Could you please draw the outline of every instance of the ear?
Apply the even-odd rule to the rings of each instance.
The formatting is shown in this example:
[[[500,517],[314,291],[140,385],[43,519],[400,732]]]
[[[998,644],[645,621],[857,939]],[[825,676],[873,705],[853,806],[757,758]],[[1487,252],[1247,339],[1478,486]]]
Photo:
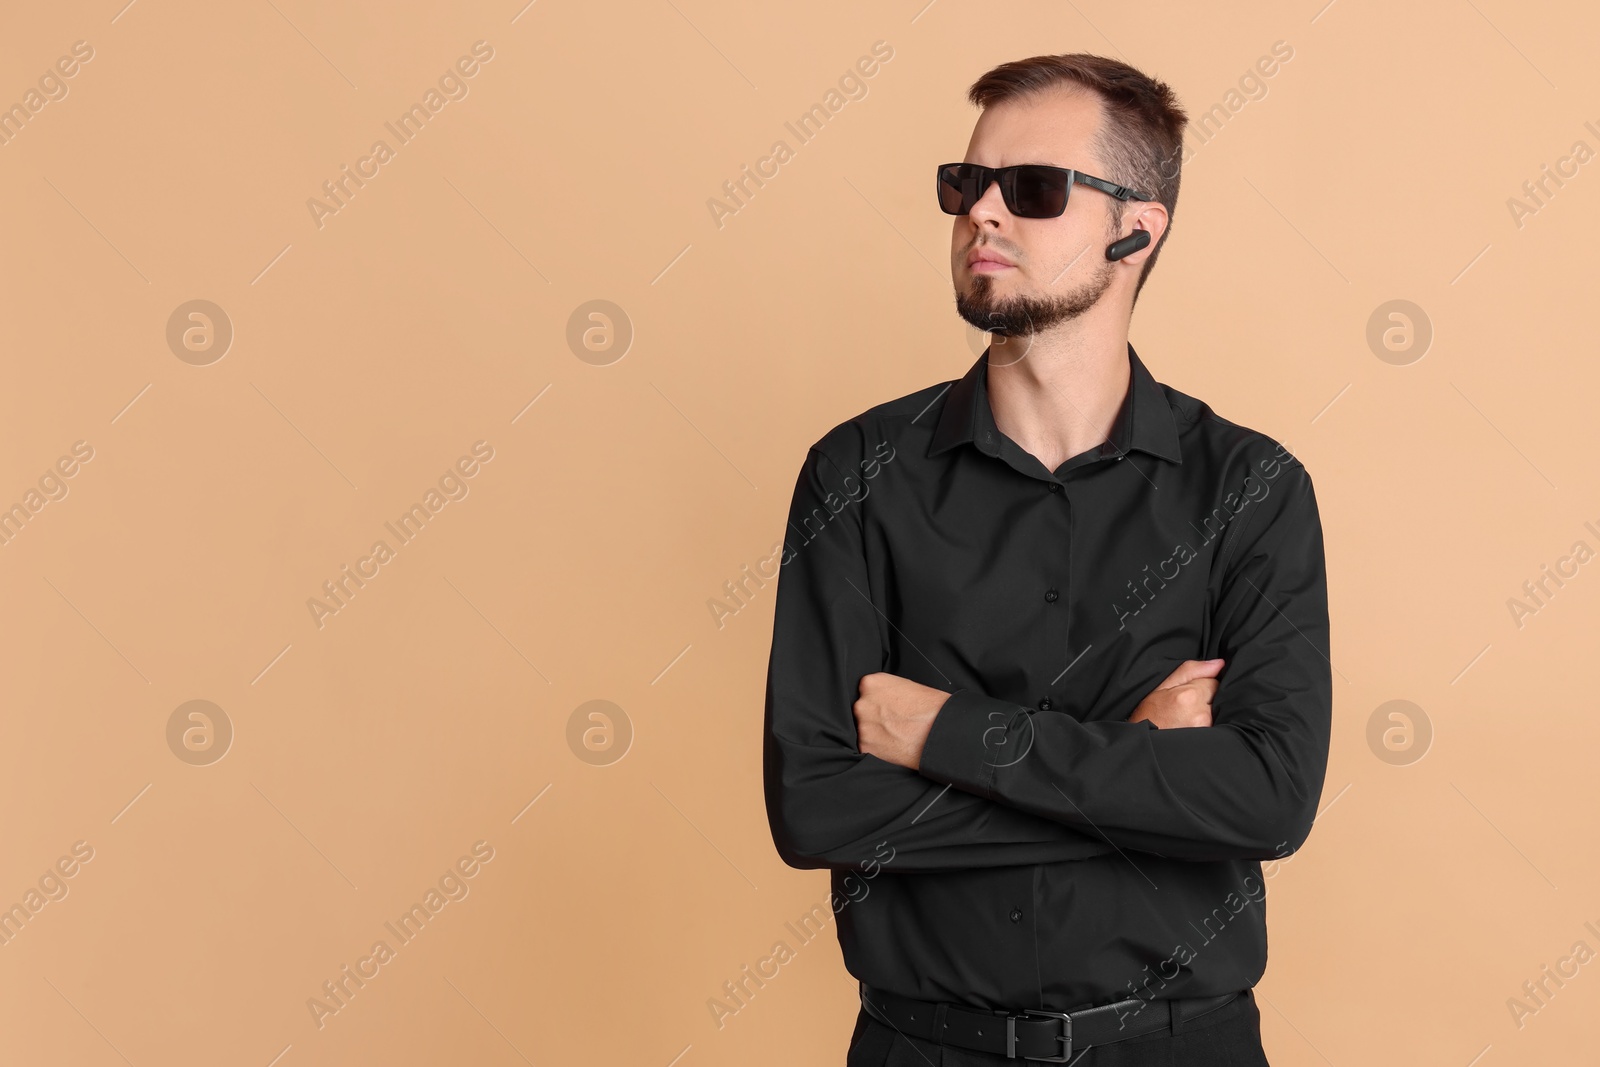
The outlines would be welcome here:
[[[1125,256],[1122,261],[1141,264],[1151,254],[1151,250],[1158,244],[1169,223],[1169,216],[1164,205],[1158,202],[1134,202],[1129,205],[1130,210],[1123,216],[1123,234],[1130,235],[1136,230],[1149,231],[1149,243]]]

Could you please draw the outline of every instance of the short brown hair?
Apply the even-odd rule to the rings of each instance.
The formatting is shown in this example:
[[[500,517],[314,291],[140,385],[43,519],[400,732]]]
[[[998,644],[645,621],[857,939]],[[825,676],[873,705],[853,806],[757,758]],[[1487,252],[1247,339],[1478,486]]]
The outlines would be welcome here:
[[[1135,292],[1135,301],[1171,229],[1180,185],[1183,131],[1189,120],[1171,87],[1118,60],[1086,53],[1039,56],[1005,63],[987,72],[970,87],[968,99],[981,109],[1006,100],[1061,86],[1091,92],[1101,100],[1106,118],[1094,147],[1109,172],[1100,176],[1153,196],[1166,208],[1170,223],[1143,266]],[[1113,220],[1121,212],[1122,202],[1108,199]]]

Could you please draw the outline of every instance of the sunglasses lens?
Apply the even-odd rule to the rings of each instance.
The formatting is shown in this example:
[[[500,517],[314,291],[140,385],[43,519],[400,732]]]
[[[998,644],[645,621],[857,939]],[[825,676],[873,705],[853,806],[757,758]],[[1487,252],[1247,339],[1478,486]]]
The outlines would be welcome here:
[[[1050,168],[1023,165],[1017,169],[1011,207],[1014,213],[1021,217],[1034,218],[1048,218],[1060,216],[1064,212],[1069,185],[1064,174]]]
[[[1064,212],[1070,185],[1063,173],[1050,167],[1021,165],[1008,175],[1002,170],[1001,185],[1007,207],[1015,216],[1029,218],[1050,218],[1059,216]],[[937,188],[940,207],[946,214],[960,215],[969,214],[987,190],[988,184],[997,176],[978,164],[959,163],[939,166]]]
[[[937,189],[941,210],[948,214],[957,215],[967,214],[981,197],[984,191],[979,185],[982,180],[981,168],[967,164],[951,164],[939,168]]]

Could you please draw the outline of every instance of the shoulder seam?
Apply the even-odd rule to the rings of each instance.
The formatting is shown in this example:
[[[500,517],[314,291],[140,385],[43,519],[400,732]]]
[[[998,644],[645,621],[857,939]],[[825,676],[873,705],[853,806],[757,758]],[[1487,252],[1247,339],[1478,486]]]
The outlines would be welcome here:
[[[823,438],[844,426],[853,425],[863,425],[872,420],[915,420],[923,415],[948,393],[949,389],[961,379],[957,378],[933,383],[898,397],[892,398],[863,410],[833,426]],[[896,405],[909,402],[917,396],[937,390],[937,394],[916,412],[886,410]]]

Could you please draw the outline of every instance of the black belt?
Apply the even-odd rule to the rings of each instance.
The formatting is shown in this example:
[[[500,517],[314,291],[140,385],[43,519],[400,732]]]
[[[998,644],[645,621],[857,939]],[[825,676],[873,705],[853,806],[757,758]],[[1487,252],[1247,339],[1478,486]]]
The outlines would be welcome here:
[[[1020,1012],[986,1011],[951,1003],[917,1000],[859,984],[863,1007],[869,1015],[907,1035],[1004,1057],[1065,1063],[1070,1060],[1074,1046],[1088,1047],[1170,1030],[1174,1021],[1184,1023],[1230,1003],[1245,990],[1204,998],[1151,999],[1134,998],[1068,1013],[1026,1009]]]

